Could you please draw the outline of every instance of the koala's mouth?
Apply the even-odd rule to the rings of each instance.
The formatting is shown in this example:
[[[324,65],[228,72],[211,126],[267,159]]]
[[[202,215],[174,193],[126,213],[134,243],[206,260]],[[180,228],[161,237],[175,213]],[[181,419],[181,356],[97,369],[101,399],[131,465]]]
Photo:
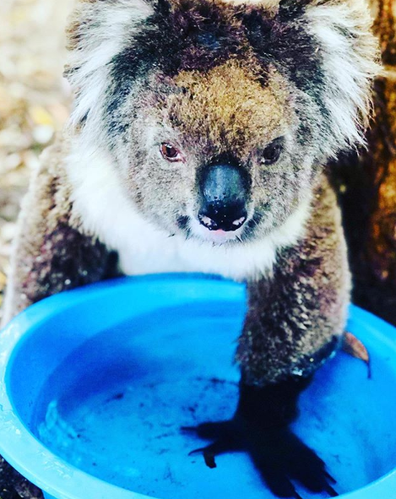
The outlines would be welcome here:
[[[245,232],[247,223],[253,213],[252,204],[250,199],[251,181],[249,173],[234,160],[229,158],[221,157],[211,163],[203,165],[197,172],[196,198],[193,206],[187,207],[187,216],[181,217],[178,221],[179,228],[183,230],[187,238],[192,238],[218,245],[223,245],[229,243],[240,243]]]
[[[258,216],[247,216],[245,220],[237,221],[239,222],[235,230],[214,229],[208,224],[203,223],[198,217],[188,216],[183,216],[178,219],[178,226],[184,233],[187,239],[196,239],[202,242],[207,242],[214,245],[237,244],[241,244],[253,238],[254,236],[255,228],[259,222]]]
[[[205,241],[220,245],[231,242],[242,243],[242,237],[244,230],[242,226],[237,229],[232,231],[227,231],[220,229],[212,230],[195,220],[190,220],[190,230],[193,235],[203,241]]]

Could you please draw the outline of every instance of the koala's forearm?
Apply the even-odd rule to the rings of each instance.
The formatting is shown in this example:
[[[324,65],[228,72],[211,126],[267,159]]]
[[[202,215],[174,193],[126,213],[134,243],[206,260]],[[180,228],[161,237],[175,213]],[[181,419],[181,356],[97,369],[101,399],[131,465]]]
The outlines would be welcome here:
[[[18,223],[18,233],[14,243],[9,280],[6,293],[2,324],[4,325],[14,316],[30,305],[52,294],[103,279],[110,271],[110,254],[106,247],[93,236],[81,231],[79,219],[73,212],[70,187],[62,168],[67,146],[62,140],[60,143],[48,149],[44,154],[41,167],[32,180],[29,191],[24,199]]]
[[[243,334],[239,341],[237,359],[241,366],[243,383],[263,385],[284,380],[294,376],[308,376],[337,348],[344,328],[346,317],[346,309],[349,302],[350,278],[347,261],[347,255],[335,195],[326,182],[324,187],[317,191],[311,218],[308,224],[305,237],[298,245],[279,253],[272,277],[249,284],[249,307]]]

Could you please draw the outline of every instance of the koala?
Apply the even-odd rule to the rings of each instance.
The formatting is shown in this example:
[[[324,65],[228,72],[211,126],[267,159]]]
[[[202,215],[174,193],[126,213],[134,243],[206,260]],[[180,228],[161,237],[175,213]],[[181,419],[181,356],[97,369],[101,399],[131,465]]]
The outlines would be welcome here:
[[[247,449],[267,486],[278,496],[300,498],[291,480],[297,480],[311,490],[336,495],[323,461],[291,432],[288,425],[296,418],[298,397],[317,369],[339,348],[345,324],[351,283],[340,213],[326,164],[343,150],[363,144],[370,108],[371,83],[378,70],[378,45],[370,30],[371,20],[364,0],[267,0],[244,2],[225,0],[80,0],[68,28],[69,59],[65,73],[75,94],[75,105],[66,130],[44,154],[22,206],[5,303],[4,323],[31,304],[53,294],[113,276],[168,272],[199,272],[218,275],[247,283],[248,309],[235,356],[241,372],[240,400],[231,421],[204,423],[188,430],[214,442],[201,450],[208,466],[215,467],[215,455],[237,449]]]

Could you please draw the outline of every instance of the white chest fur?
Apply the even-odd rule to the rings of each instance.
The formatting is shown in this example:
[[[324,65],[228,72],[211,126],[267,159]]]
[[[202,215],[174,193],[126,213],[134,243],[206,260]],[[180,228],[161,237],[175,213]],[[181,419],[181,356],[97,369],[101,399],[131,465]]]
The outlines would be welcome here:
[[[85,229],[96,234],[110,248],[118,252],[121,270],[128,275],[170,272],[194,272],[213,273],[237,280],[254,280],[271,272],[278,249],[295,243],[302,234],[304,224],[309,212],[309,202],[291,216],[283,226],[264,239],[238,245],[218,245],[193,239],[186,240],[182,235],[170,236],[144,219],[126,196],[111,160],[106,153],[97,149],[87,147],[74,149],[68,158],[66,166],[73,189],[74,208],[82,218]]]

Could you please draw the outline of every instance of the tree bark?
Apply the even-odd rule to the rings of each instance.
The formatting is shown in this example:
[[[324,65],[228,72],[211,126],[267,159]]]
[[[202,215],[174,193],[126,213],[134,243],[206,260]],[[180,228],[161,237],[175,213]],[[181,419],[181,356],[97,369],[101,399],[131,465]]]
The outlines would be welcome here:
[[[396,0],[370,0],[375,19],[374,30],[379,38],[385,74],[377,78],[374,87],[374,116],[371,127],[367,133],[368,149],[344,157],[334,166],[336,171],[336,183],[344,216],[346,234],[349,245],[351,266],[354,277],[354,286],[353,301],[359,305],[396,324]]]

